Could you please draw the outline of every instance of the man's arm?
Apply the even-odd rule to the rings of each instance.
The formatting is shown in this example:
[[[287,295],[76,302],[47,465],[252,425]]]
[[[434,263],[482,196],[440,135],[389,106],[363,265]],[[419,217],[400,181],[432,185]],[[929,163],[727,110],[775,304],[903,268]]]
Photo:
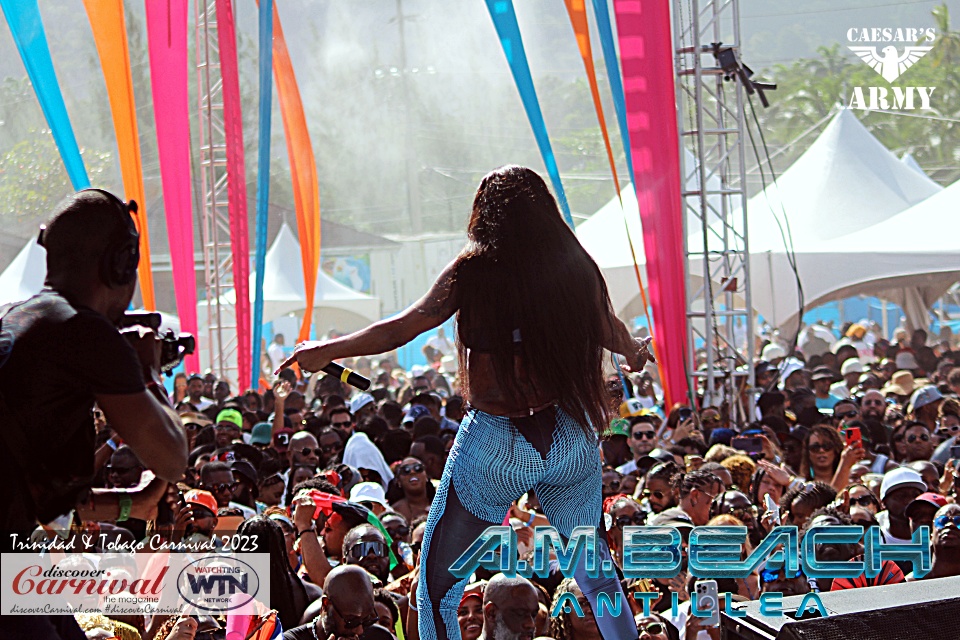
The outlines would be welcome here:
[[[172,409],[163,405],[145,389],[139,393],[116,395],[101,394],[96,396],[96,400],[111,426],[127,445],[131,447],[145,467],[155,472],[160,478],[172,482],[180,480],[187,465],[186,439],[180,419]]]
[[[440,325],[456,312],[455,278],[456,260],[446,267],[426,295],[398,315],[380,321],[352,334],[324,342],[315,342],[299,345],[293,355],[283,362],[280,369],[287,368],[295,362],[308,371],[318,371],[334,360],[349,357],[369,356],[391,351],[407,343],[415,337]]]

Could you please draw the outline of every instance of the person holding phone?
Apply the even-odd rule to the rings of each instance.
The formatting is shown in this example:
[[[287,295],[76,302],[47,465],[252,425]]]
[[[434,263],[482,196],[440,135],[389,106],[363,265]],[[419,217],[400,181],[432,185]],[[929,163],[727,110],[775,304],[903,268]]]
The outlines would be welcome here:
[[[457,342],[462,390],[471,407],[458,431],[430,511],[421,554],[421,577],[417,597],[420,639],[459,637],[455,610],[467,581],[453,577],[448,568],[488,526],[501,524],[515,499],[533,487],[547,516],[561,534],[568,537],[576,526],[601,526],[601,466],[598,430],[609,424],[609,403],[603,377],[604,349],[626,356],[628,368],[638,372],[651,359],[647,340],[637,340],[614,314],[602,273],[561,217],[557,204],[543,180],[531,169],[507,165],[484,176],[477,192],[467,230],[468,245],[446,268],[423,298],[403,312],[350,335],[326,341],[301,343],[282,366],[296,364],[308,371],[318,371],[333,360],[392,351],[457,314]],[[639,636],[628,607],[619,615],[597,619],[604,639],[625,640]],[[612,598],[623,597],[620,582],[614,578],[590,578],[582,565],[574,572],[594,606],[600,592]],[[610,558],[609,550],[600,535],[599,557]],[[508,450],[514,453],[508,460],[500,454]]]

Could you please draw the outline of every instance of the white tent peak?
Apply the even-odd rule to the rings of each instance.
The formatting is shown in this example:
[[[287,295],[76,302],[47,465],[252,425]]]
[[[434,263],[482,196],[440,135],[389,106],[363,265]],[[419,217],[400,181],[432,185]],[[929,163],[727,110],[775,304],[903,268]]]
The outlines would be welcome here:
[[[0,276],[0,305],[23,301],[40,292],[44,284],[46,273],[46,250],[35,241],[32,237]]]
[[[782,220],[785,211],[796,250],[814,248],[816,243],[860,230],[882,221],[931,196],[942,188],[928,177],[903,163],[868,131],[849,109],[841,109],[812,145],[778,178],[777,186],[770,185],[748,201],[750,252],[782,251],[785,246],[773,215]]]

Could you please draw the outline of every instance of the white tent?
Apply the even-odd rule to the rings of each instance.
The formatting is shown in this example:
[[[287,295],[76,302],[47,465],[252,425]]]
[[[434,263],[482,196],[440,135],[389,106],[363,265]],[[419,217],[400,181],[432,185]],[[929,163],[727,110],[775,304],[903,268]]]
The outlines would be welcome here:
[[[821,242],[865,229],[919,203],[943,189],[938,184],[901,161],[871,134],[849,110],[842,109],[807,150],[778,179],[776,184],[750,198],[747,205],[750,253],[784,251],[784,241],[774,216],[783,223],[785,214],[795,251],[817,250]]]
[[[303,313],[306,305],[305,289],[300,246],[288,224],[283,224],[276,238],[266,254],[264,277],[264,321],[268,322],[293,313]],[[352,332],[380,319],[380,299],[357,291],[341,284],[320,270],[318,274],[315,291],[313,323],[318,334],[333,329]],[[198,317],[202,328],[207,324],[206,301],[202,301],[198,306]],[[253,304],[255,288],[255,274],[250,275],[250,297]],[[223,300],[230,303],[235,302],[235,292],[231,290],[224,294]]]
[[[812,306],[859,294],[869,294],[897,303],[905,310],[910,326],[925,327],[929,322],[928,310],[955,282],[960,281],[960,237],[957,232],[960,209],[960,180],[926,200],[882,222],[861,231],[823,243],[816,251],[808,251],[798,257],[808,305]]]
[[[25,300],[39,292],[43,287],[46,274],[46,250],[31,238],[0,276],[0,305],[4,305]]]
[[[942,264],[953,264],[949,258],[920,259],[907,243],[894,243],[887,253],[872,252],[865,231],[942,191],[942,187],[892,154],[847,110],[840,111],[809,149],[778,179],[778,188],[774,186],[748,200],[749,245],[753,306],[772,325],[783,326],[796,321],[798,306],[795,281],[786,257],[783,239],[774,219],[774,213],[782,221],[786,211],[808,307],[854,293],[882,293],[892,301],[900,300],[885,288],[886,278],[910,274],[916,283],[934,277],[936,285],[921,292],[906,293],[914,308],[940,288],[941,277],[927,274],[943,272]],[[577,235],[604,272],[616,312],[625,318],[642,312],[618,200],[614,199],[577,228]],[[631,188],[627,188],[623,195],[639,264],[644,264],[641,229]],[[858,252],[860,259],[854,270],[849,268],[849,251]],[[691,227],[687,219],[692,241],[701,242],[702,233]],[[700,260],[689,263],[692,275],[702,272]],[[917,321],[920,317],[916,312],[909,314]],[[960,242],[954,250],[960,256]],[[934,227],[946,230],[952,226]]]
[[[925,176],[927,175],[911,153],[905,153],[901,158],[901,162],[912,168],[919,173]]]

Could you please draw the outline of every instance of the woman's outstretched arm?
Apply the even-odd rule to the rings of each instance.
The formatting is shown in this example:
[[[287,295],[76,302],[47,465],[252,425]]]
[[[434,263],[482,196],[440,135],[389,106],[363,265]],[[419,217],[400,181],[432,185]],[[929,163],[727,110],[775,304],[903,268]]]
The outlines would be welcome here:
[[[438,326],[448,319],[456,312],[458,305],[455,293],[455,275],[457,260],[446,267],[426,294],[418,301],[396,316],[375,323],[364,329],[342,337],[327,341],[312,341],[299,344],[291,356],[281,364],[278,371],[291,366],[294,362],[307,371],[318,371],[334,360],[350,357],[373,355],[389,352],[407,343],[420,334]]]
[[[604,326],[603,347],[612,352],[625,356],[630,369],[634,371],[640,371],[648,360],[654,362],[656,361],[649,349],[652,338],[640,339],[634,338],[630,333],[625,324],[608,307],[608,314],[607,321]]]

